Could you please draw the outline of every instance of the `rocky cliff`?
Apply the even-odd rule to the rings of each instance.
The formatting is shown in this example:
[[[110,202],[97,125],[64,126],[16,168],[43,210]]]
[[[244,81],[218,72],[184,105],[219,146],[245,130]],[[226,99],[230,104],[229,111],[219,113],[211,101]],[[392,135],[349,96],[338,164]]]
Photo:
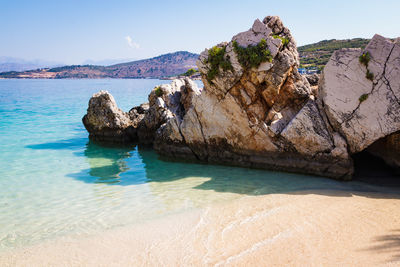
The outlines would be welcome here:
[[[221,163],[321,175],[341,179],[350,179],[354,170],[351,155],[365,149],[378,140],[387,144],[399,140],[392,137],[387,140],[380,140],[400,130],[399,101],[400,87],[398,72],[400,68],[398,49],[400,44],[376,35],[365,50],[358,49],[342,50],[334,54],[325,69],[319,87],[311,87],[307,80],[298,73],[299,60],[295,40],[279,18],[270,16],[261,21],[256,20],[250,30],[238,34],[229,42],[222,43],[202,52],[197,63],[205,87],[201,90],[189,79],[173,81],[170,85],[162,85],[153,89],[149,96],[149,107],[134,108],[128,114],[118,110],[111,96],[106,91],[93,96],[89,103],[88,114],[82,119],[92,138],[135,141],[142,143],[153,143],[155,150],[164,155],[181,158],[192,158],[207,162]],[[375,149],[375,154],[388,158],[396,151],[390,154]],[[395,165],[399,162],[391,160],[391,164]]]

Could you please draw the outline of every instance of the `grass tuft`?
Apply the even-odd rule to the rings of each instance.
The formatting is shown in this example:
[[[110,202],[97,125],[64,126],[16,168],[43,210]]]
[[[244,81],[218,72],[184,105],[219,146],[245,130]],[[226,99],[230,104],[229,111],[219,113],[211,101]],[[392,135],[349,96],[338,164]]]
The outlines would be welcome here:
[[[373,81],[374,77],[374,74],[367,69],[366,78],[369,80]]]
[[[237,42],[235,40],[233,43],[235,53],[237,54],[239,63],[241,64],[243,68],[248,68],[257,67],[263,62],[272,62],[272,58],[270,50],[267,49],[267,44],[265,39],[261,39],[261,40],[257,45],[253,46],[243,47],[239,46]]]
[[[289,39],[285,37],[282,37],[278,35],[275,35],[271,36],[275,39],[277,39],[277,38],[281,40],[284,47],[286,47],[289,43]]]
[[[208,57],[206,63],[210,64],[210,69],[207,74],[207,80],[211,83],[214,78],[220,73],[220,68],[225,71],[229,70],[233,71],[233,68],[229,59],[230,58],[226,59],[225,56],[226,47],[222,47],[214,46],[208,52]]]
[[[163,92],[160,86],[159,86],[155,88],[155,94],[157,97],[161,97],[163,94]]]
[[[368,96],[368,94],[364,94],[359,97],[359,102],[361,103],[368,99],[369,94]]]
[[[359,58],[359,62],[367,67],[368,67],[368,64],[370,60],[370,53],[368,52],[364,52]]]

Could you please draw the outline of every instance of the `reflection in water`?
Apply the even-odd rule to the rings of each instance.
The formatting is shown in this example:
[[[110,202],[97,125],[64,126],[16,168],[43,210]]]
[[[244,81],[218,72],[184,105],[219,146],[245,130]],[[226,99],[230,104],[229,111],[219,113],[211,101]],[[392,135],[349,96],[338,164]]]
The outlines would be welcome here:
[[[204,182],[197,185],[196,189],[217,191],[218,192],[229,192],[239,194],[255,195],[286,192],[290,191],[312,189],[320,189],[333,186],[342,188],[344,184],[330,179],[282,172],[275,172],[264,170],[235,167],[221,165],[199,164],[171,161],[160,160],[158,155],[152,149],[139,149],[138,152],[142,159],[146,171],[146,175],[150,182],[164,183],[187,178],[203,178]]]
[[[139,148],[138,152],[144,164],[144,167],[148,181],[148,186],[154,196],[161,200],[167,210],[175,210],[202,207],[210,203],[224,201],[228,201],[239,198],[246,195],[258,195],[282,193],[315,189],[316,190],[336,189],[343,190],[343,195],[349,196],[350,192],[344,192],[352,189],[348,185],[339,182],[324,178],[278,172],[218,165],[198,164],[188,163],[176,161],[170,161],[160,160],[158,155],[153,150]]]
[[[129,168],[127,165],[126,159],[132,156],[132,147],[124,147],[108,146],[101,145],[90,140],[86,145],[84,153],[90,166],[89,175],[97,178],[93,183],[104,183],[111,184],[120,182],[120,174],[129,170]]]
[[[345,195],[349,195],[350,191],[372,191],[376,189],[366,184],[355,182],[341,182],[325,178],[298,174],[244,168],[228,166],[190,163],[186,162],[161,160],[159,155],[152,149],[147,147],[108,146],[93,141],[89,141],[84,152],[91,169],[85,173],[97,179],[86,180],[86,182],[126,185],[149,183],[153,189],[157,187],[165,187],[165,190],[154,190],[166,192],[179,189],[178,182],[183,179],[195,190],[209,190],[217,192],[227,192],[236,194],[257,195],[312,190],[340,190]],[[181,181],[182,187],[185,182]]]

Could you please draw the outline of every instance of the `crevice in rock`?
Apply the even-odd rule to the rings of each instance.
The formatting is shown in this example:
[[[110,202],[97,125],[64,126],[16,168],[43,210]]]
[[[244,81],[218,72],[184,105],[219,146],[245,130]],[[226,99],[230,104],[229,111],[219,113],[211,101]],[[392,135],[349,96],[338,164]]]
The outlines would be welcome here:
[[[200,160],[200,158],[194,151],[191,147],[186,140],[184,135],[183,134],[181,130],[180,124],[179,126],[178,124],[178,129],[181,136],[183,140],[184,145],[186,145],[191,151],[197,160]]]
[[[393,44],[391,49],[385,61],[382,72],[379,78],[379,79],[376,80],[376,82],[372,82],[372,88],[370,92],[365,95],[371,95],[374,91],[377,85],[382,81],[392,93],[397,102],[400,104],[400,102],[396,95],[394,93],[392,89],[388,80],[385,75],[386,73],[387,63],[394,49],[395,45]],[[361,101],[360,100],[356,108],[348,115],[344,121],[339,124],[343,124],[346,123],[349,121],[353,118],[355,114],[358,110],[363,102]],[[369,71],[368,66],[366,67],[367,71],[368,73]]]
[[[193,106],[193,110],[196,115],[197,119],[199,123],[201,134],[203,138],[204,145],[206,146],[206,150],[207,152],[205,160],[208,161],[209,153],[209,149],[208,144],[205,137],[203,130],[203,126],[200,119],[199,120],[199,116],[196,109]]]
[[[386,73],[387,64],[395,47],[395,45],[394,43],[389,54],[385,62],[383,71],[382,75],[382,79],[384,79],[384,83],[387,87],[391,92],[399,105],[400,105],[400,101],[394,92],[390,84],[390,82],[388,78],[387,80]]]
[[[332,140],[333,146],[332,150],[336,148],[336,144],[333,137],[333,134],[336,133],[344,140],[346,144],[346,149],[349,156],[351,154],[348,141],[345,134],[343,134],[340,127],[337,130],[336,128],[330,120],[329,116],[326,113],[325,109],[326,107],[323,98],[318,98],[317,105],[320,115],[325,123],[325,124],[330,135]]]

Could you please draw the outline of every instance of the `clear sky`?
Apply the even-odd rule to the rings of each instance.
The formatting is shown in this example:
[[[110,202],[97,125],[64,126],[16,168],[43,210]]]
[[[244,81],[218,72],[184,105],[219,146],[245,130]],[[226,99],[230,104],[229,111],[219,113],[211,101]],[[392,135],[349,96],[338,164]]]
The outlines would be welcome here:
[[[341,39],[359,37],[371,38],[375,32],[388,37],[400,37],[400,0],[350,0],[344,1],[270,0],[247,0],[239,1],[231,0],[179,1],[95,0],[50,0],[0,0],[0,23],[1,27],[0,56],[8,56],[29,59],[41,59],[62,62],[68,64],[79,64],[88,59],[97,60],[107,59],[146,58],[180,50],[185,50],[198,53],[205,48],[230,39],[234,34],[249,29],[256,18],[263,18],[268,15],[278,15],[292,32],[299,45],[311,43],[326,39]]]

